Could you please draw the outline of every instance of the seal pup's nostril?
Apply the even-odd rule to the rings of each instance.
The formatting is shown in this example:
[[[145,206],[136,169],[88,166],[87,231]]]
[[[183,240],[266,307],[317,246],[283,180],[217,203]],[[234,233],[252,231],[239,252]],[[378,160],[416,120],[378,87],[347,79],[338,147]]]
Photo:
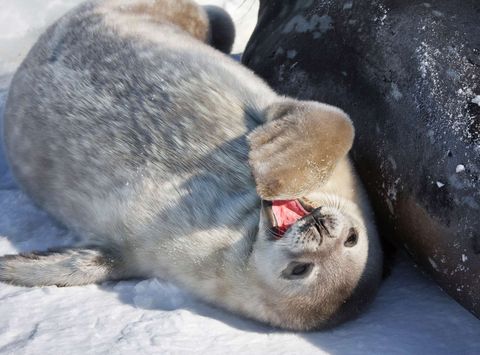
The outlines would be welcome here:
[[[325,216],[320,213],[312,213],[312,218],[313,216],[315,226],[319,232],[322,236],[325,235],[330,238],[333,238],[327,226]]]
[[[323,215],[321,211],[322,211],[322,207],[317,207],[319,208],[315,208],[311,213],[314,217],[321,218],[323,217]]]

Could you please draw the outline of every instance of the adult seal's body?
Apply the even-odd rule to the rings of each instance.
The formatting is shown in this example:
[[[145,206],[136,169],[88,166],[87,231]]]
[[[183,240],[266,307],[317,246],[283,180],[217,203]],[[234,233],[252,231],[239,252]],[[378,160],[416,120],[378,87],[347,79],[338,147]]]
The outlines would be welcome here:
[[[68,249],[0,257],[0,280],[20,285],[78,285],[132,277],[159,277],[174,281],[201,298],[235,312],[283,328],[302,330],[330,326],[354,315],[373,298],[381,273],[381,252],[368,203],[346,156],[353,140],[353,126],[343,111],[323,104],[280,97],[251,72],[202,41],[228,51],[232,39],[229,20],[215,8],[205,10],[187,1],[135,1],[91,2],[83,4],[59,20],[39,40],[14,76],[7,100],[5,116],[5,138],[8,160],[19,184],[41,206],[84,238],[83,244]]]

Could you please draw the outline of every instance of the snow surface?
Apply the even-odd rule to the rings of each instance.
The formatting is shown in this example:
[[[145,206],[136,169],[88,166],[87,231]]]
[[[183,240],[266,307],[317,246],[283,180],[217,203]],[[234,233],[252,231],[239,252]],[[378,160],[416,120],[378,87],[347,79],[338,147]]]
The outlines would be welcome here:
[[[406,257],[400,256],[395,263],[392,274],[384,283],[376,300],[369,310],[356,320],[329,331],[302,334],[279,331],[241,318],[197,301],[171,284],[154,279],[116,282],[81,287],[61,288],[54,287],[36,288],[23,288],[0,284],[0,354],[112,354],[159,353],[163,354],[196,353],[222,354],[227,353],[267,353],[283,354],[304,353],[337,354],[478,354],[480,347],[480,322],[446,295],[430,280],[419,272]],[[70,244],[76,239],[74,235],[55,223],[17,188],[9,172],[0,143],[0,255],[35,250]],[[13,72],[39,34],[52,22],[80,0],[2,0],[0,10],[0,117],[3,109],[7,86]],[[247,0],[209,1],[224,7],[232,14],[241,30],[234,52],[242,49],[254,25],[258,4]]]

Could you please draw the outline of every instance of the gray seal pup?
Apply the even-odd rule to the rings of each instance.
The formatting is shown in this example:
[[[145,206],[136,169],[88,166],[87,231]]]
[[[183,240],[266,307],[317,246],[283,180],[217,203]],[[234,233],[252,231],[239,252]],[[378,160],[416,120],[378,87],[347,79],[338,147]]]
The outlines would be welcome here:
[[[228,21],[218,9],[202,8],[187,0],[108,0],[83,3],[60,19],[41,36],[15,74],[10,87],[5,110],[4,141],[8,160],[17,182],[36,203],[84,239],[79,245],[63,249],[0,257],[0,280],[17,285],[30,286],[54,285],[69,286],[132,278],[157,277],[174,282],[207,302],[270,325],[293,330],[308,330],[328,327],[355,316],[372,300],[381,280],[382,253],[367,198],[347,156],[355,134],[349,117],[340,109],[324,104],[279,96],[248,69],[212,47],[208,43],[228,52],[233,38]]]

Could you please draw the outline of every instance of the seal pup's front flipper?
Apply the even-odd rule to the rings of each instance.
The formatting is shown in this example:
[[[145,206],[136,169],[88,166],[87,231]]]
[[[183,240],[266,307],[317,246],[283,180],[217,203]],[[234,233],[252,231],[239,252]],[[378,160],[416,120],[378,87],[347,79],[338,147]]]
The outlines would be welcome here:
[[[311,101],[299,101],[290,99],[285,100],[271,105],[264,111],[266,123],[254,130],[248,138],[250,144],[249,161],[255,180],[259,196],[265,200],[292,199],[302,197],[326,183],[340,160],[345,158],[353,143],[354,135],[354,128],[348,115],[336,107]]]
[[[118,279],[127,277],[122,271],[122,262],[120,257],[116,253],[94,248],[69,248],[65,249],[51,250],[44,252],[37,252],[15,255],[8,255],[0,257],[0,281],[21,286],[47,286],[51,285],[64,286],[70,286],[100,283],[105,281]]]

